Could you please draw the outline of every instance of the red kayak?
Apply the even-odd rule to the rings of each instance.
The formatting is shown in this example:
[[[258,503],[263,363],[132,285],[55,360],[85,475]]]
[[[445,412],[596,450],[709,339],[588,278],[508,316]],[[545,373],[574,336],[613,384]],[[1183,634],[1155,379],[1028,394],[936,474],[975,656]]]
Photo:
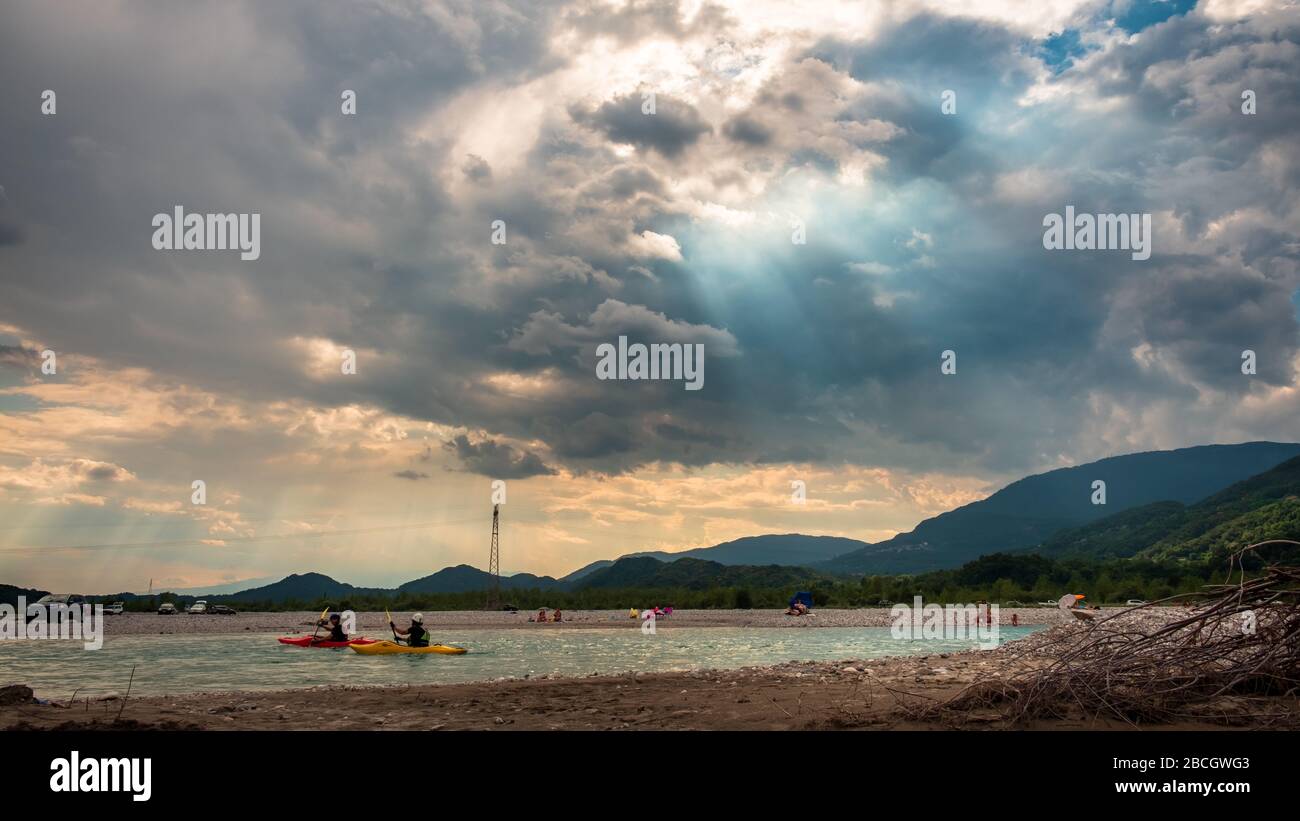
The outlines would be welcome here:
[[[283,644],[301,647],[332,648],[341,648],[353,645],[363,645],[375,643],[375,639],[360,637],[352,639],[346,642],[341,642],[318,640],[313,643],[311,635],[301,637],[281,637],[277,640]]]

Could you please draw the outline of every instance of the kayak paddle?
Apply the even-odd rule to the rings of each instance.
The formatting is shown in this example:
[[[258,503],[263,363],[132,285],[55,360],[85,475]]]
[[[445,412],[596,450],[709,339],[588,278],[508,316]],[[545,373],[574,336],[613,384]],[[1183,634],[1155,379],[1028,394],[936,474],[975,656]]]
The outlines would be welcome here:
[[[394,642],[400,644],[400,640],[396,633],[395,626],[392,621],[391,614],[386,608],[385,612],[391,629],[393,633]]]
[[[320,622],[325,620],[329,609],[328,607],[323,610],[321,615],[317,622],[316,627],[313,633],[311,640],[308,644],[309,647],[315,643],[317,634],[320,626]]]

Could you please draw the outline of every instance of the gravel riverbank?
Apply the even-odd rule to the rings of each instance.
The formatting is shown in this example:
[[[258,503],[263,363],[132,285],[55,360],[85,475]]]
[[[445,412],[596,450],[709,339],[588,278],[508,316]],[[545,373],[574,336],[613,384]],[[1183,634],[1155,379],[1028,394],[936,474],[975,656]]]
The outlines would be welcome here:
[[[319,612],[242,612],[235,615],[197,615],[181,614],[162,616],[152,613],[129,613],[106,618],[106,635],[189,634],[226,634],[242,632],[282,632],[286,634],[310,632]],[[657,629],[688,627],[732,627],[806,629],[824,627],[888,627],[892,622],[889,608],[865,608],[861,609],[820,609],[807,616],[788,616],[777,610],[677,610],[668,618],[657,621]],[[426,626],[436,635],[439,626],[462,628],[508,628],[561,630],[568,628],[638,628],[639,622],[628,617],[628,611],[563,611],[563,623],[540,625],[529,621],[532,612],[511,613],[490,611],[431,611],[424,613]],[[1013,615],[1021,625],[1060,624],[1065,617],[1055,608],[1001,608],[1001,624],[1010,625]],[[357,613],[357,633],[385,637],[388,632],[385,614],[381,612]],[[400,625],[411,613],[393,613]]]

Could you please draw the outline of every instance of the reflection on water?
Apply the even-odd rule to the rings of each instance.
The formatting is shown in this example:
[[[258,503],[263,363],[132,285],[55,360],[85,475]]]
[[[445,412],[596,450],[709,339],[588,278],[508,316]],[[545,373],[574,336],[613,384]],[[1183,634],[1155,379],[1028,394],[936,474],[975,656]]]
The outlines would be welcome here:
[[[902,641],[891,638],[888,628],[823,628],[794,630],[741,628],[673,628],[648,636],[635,629],[494,630],[466,629],[438,633],[435,640],[469,648],[465,656],[361,656],[349,650],[308,649],[279,645],[275,633],[208,636],[129,636],[108,638],[100,651],[84,651],[79,643],[48,641],[0,641],[0,683],[27,683],[43,698],[67,699],[76,688],[80,696],[125,692],[133,664],[136,668],[131,694],[150,694],[305,687],[321,684],[374,685],[465,682],[499,677],[736,668],[795,660],[836,660],[971,650],[973,641]],[[1003,642],[1028,635],[1036,627],[1001,628]]]

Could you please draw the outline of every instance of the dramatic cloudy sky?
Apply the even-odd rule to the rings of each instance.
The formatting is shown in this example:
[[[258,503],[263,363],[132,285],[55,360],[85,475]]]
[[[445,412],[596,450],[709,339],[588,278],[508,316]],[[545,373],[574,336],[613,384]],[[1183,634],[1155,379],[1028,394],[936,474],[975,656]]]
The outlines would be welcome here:
[[[366,3],[6,3],[0,28],[0,581],[84,592],[199,585],[313,569],[361,584],[392,584],[459,562],[486,564],[493,478],[505,480],[503,569],[557,574],[634,549],[687,549],[753,533],[801,531],[878,540],[1029,473],[1130,451],[1257,439],[1300,440],[1300,266],[1300,7],[1266,0],[1137,3],[1018,0],[904,2],[398,0]],[[596,380],[595,347],[615,338],[704,344],[705,387]],[[151,218],[178,205],[195,212],[260,212],[262,256],[153,250]],[[1065,209],[1152,214],[1154,253],[1044,251],[1042,217]],[[1241,374],[1241,351],[1257,351],[1258,374]],[[342,90],[357,91],[357,115],[340,113]],[[192,480],[207,482],[207,505],[190,504]],[[791,480],[807,482],[807,504],[790,503]],[[339,372],[344,349],[357,352],[357,374]],[[57,352],[58,374],[40,372],[44,349]],[[945,349],[957,352],[957,374],[939,373]],[[43,90],[56,91],[56,114],[41,114]],[[491,244],[492,221],[505,221],[507,243]],[[941,113],[943,91],[956,92],[956,114]],[[1257,114],[1241,113],[1245,89],[1255,92]]]

